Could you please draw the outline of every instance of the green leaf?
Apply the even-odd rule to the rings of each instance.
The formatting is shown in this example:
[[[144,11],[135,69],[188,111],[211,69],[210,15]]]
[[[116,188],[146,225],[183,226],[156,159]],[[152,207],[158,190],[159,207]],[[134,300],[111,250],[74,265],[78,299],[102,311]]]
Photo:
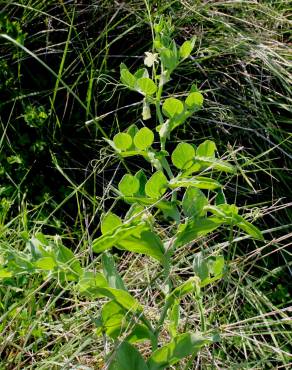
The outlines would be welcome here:
[[[127,290],[120,275],[117,270],[115,264],[113,256],[109,253],[106,252],[102,254],[102,261],[103,271],[109,286],[113,288],[124,290]]]
[[[180,219],[180,213],[175,202],[174,202],[162,200],[155,205],[155,206],[162,211],[165,218],[170,218],[174,220],[178,223],[179,223]]]
[[[153,352],[149,359],[147,363],[150,370],[162,370],[178,362],[182,359],[192,354],[196,354],[203,346],[211,341],[209,338],[205,337],[200,334],[190,333],[185,333],[175,337],[171,342]]]
[[[136,80],[135,76],[130,72],[129,71],[125,64],[122,63],[120,66],[120,78],[122,83],[128,87],[132,89],[134,89],[135,88]]]
[[[137,132],[134,138],[134,143],[137,148],[141,150],[145,150],[147,148],[151,146],[154,140],[154,133],[148,128],[147,127],[143,127]]]
[[[176,236],[175,244],[174,242],[175,247],[179,247],[194,241],[198,238],[204,236],[213,231],[222,225],[223,221],[214,217],[210,217],[208,218],[204,218],[189,222],[181,226]]]
[[[235,173],[236,171],[235,167],[226,161],[222,161],[214,158],[214,159],[207,158],[201,157],[197,157],[198,163],[202,164],[201,165],[201,167],[205,167],[205,168],[209,167],[215,169],[219,171],[230,173]]]
[[[74,277],[74,279],[76,278],[75,274],[79,275],[83,273],[83,269],[81,267],[80,263],[77,259],[73,252],[68,248],[60,244],[57,247],[56,258],[58,263],[59,262],[65,264],[67,269],[71,272]]]
[[[213,158],[215,157],[216,145],[213,141],[207,140],[206,140],[198,146],[196,153],[198,157],[206,157]]]
[[[130,343],[136,343],[147,340],[151,340],[153,339],[153,335],[148,328],[144,325],[140,324],[136,324],[130,334],[126,337],[126,341]]]
[[[102,334],[104,331],[109,337],[113,339],[117,339],[119,335],[123,332],[127,325],[127,311],[120,305],[115,301],[111,301],[104,304],[101,313],[101,320],[102,326],[98,332],[98,334]]]
[[[194,291],[196,282],[198,282],[198,278],[196,277],[192,277],[179,286],[177,287],[171,292],[167,298],[167,302],[170,302],[170,304],[173,304],[175,300],[180,300],[186,295]]]
[[[97,287],[94,289],[92,289],[92,293],[95,293],[102,296],[106,297],[115,301],[120,305],[127,310],[131,312],[140,312],[140,314],[143,310],[142,306],[139,303],[131,294],[124,290],[117,289],[109,287]]]
[[[204,211],[204,207],[208,204],[208,201],[206,197],[202,191],[197,188],[191,186],[189,187],[188,187],[185,193],[182,201],[182,205],[185,216],[193,219],[204,216],[207,213]]]
[[[195,273],[200,279],[202,281],[203,281],[209,277],[209,273],[208,266],[205,260],[202,252],[201,252],[194,254],[193,265],[193,269]]]
[[[145,186],[145,191],[147,196],[151,198],[156,199],[160,198],[166,191],[168,183],[167,179],[162,171],[157,171],[157,172],[153,174],[147,182]]]
[[[130,135],[126,133],[119,133],[114,136],[113,141],[116,147],[117,148],[122,151],[124,151],[130,148],[132,144],[132,139]]]
[[[176,67],[178,63],[177,57],[172,49],[164,48],[160,51],[160,58],[164,67],[164,69],[169,70],[167,71],[172,72]]]
[[[172,98],[167,98],[164,102],[162,106],[162,110],[165,116],[169,118],[172,118],[179,115],[183,113],[184,108],[183,104],[180,100],[170,97]]]
[[[190,55],[192,51],[194,46],[194,41],[196,40],[187,40],[189,41],[185,41],[181,46],[179,50],[180,57],[184,59],[190,56]]]
[[[34,263],[34,264],[36,268],[43,270],[45,270],[49,271],[54,269],[57,265],[56,261],[51,257],[44,257],[39,259]]]
[[[143,78],[139,78],[136,83],[136,88],[144,95],[150,96],[154,94],[157,90],[157,86],[155,84],[151,79],[146,77],[141,77]]]
[[[136,177],[129,174],[125,174],[119,183],[118,187],[121,193],[125,196],[132,196],[139,191],[140,184],[138,179]]]
[[[138,180],[140,185],[139,188],[139,190],[137,195],[141,196],[145,196],[145,187],[147,180],[147,178],[143,170],[141,168],[135,175],[135,176]]]
[[[110,212],[103,216],[103,217],[101,221],[101,230],[102,234],[106,234],[106,233],[114,231],[117,227],[122,225],[122,221],[121,218],[113,213]]]
[[[238,215],[236,216],[237,220],[236,225],[243,230],[248,234],[254,238],[256,239],[263,240],[264,240],[264,238],[260,230],[242,217]]]
[[[177,334],[177,330],[179,325],[180,315],[180,309],[179,300],[175,300],[170,310],[168,317],[169,321],[168,330],[172,338],[176,336]]]
[[[122,342],[114,353],[113,358],[107,370],[149,370],[143,358],[137,349],[128,342]]]
[[[147,255],[159,261],[159,262],[163,262],[165,250],[163,244],[158,236],[152,232],[148,230],[140,232],[142,233],[137,235],[132,235],[124,239],[116,244],[117,248],[127,250],[131,252],[139,253]]]
[[[182,142],[177,145],[177,146],[173,152],[171,158],[173,164],[179,169],[186,169],[192,166],[194,157],[195,157],[195,150],[193,146],[187,143]]]
[[[199,176],[197,176],[193,178],[178,178],[172,179],[169,183],[169,187],[172,188],[187,187],[191,186],[196,187],[200,189],[213,190],[220,188],[221,188],[221,184],[216,180],[210,178]]]
[[[146,230],[150,227],[145,224],[143,222],[137,225],[129,224],[124,224],[119,227],[115,229],[113,233],[108,233],[101,236],[93,241],[93,251],[97,253],[99,253],[111,248],[116,245],[124,239],[129,237],[131,235],[136,235],[134,236],[140,235],[141,232]]]
[[[191,92],[188,96],[185,101],[185,103],[188,109],[194,109],[203,105],[204,100],[203,95],[199,92]]]
[[[83,295],[91,297],[93,296],[95,297],[99,297],[103,295],[96,293],[96,288],[101,287],[105,287],[109,286],[105,278],[101,273],[97,272],[96,273],[89,271],[83,271],[83,273],[78,283],[77,287],[80,293]]]
[[[224,269],[224,257],[220,255],[218,256],[211,256],[207,258],[203,258],[203,253],[200,252],[195,254],[193,262],[193,267],[194,271],[201,281],[200,286],[203,287],[207,285],[216,281],[217,280],[222,278]]]

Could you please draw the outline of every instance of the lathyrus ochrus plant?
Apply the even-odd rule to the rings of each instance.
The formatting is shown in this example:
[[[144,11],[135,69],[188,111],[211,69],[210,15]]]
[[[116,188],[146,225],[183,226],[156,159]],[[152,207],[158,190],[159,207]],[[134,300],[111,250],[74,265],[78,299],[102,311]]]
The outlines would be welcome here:
[[[164,97],[163,90],[176,67],[191,55],[195,40],[185,41],[179,48],[171,38],[172,27],[169,21],[162,19],[155,26],[154,52],[146,53],[145,66],[133,73],[122,63],[120,72],[122,84],[143,96],[142,118],[146,122],[158,122],[155,131],[146,126],[139,128],[131,124],[126,131],[118,133],[112,140],[106,140],[123,162],[129,157],[140,156],[152,165],[153,174],[148,178],[142,169],[135,174],[125,173],[114,191],[117,197],[128,205],[128,210],[123,220],[111,211],[104,215],[101,222],[101,236],[93,241],[93,252],[101,254],[102,272],[94,272],[82,267],[75,255],[56,238],[52,240],[41,234],[27,240],[26,249],[22,252],[11,251],[9,244],[0,248],[0,278],[6,285],[26,273],[41,273],[46,278],[56,278],[64,288],[75,286],[75,291],[92,299],[106,298],[107,302],[102,306],[100,317],[95,320],[98,334],[106,336],[114,342],[113,349],[106,356],[107,368],[111,370],[153,370],[164,369],[189,356],[192,360],[202,347],[218,340],[219,334],[206,321],[203,304],[203,288],[221,278],[224,273],[224,255],[208,256],[200,252],[193,255],[193,276],[175,287],[171,275],[174,257],[177,251],[187,247],[200,237],[204,236],[224,225],[239,228],[254,238],[263,239],[260,231],[239,215],[237,206],[226,203],[223,191],[224,186],[218,180],[220,172],[235,173],[236,169],[229,162],[216,158],[216,144],[208,139],[196,147],[190,143],[179,142],[171,154],[167,152],[168,141],[176,128],[182,125],[203,106],[203,95],[193,86],[184,100],[170,96]],[[120,250],[141,254],[153,259],[161,266],[160,297],[162,297],[161,311],[157,319],[149,318],[138,298],[131,295],[117,270],[114,259],[109,251],[114,247]],[[196,304],[200,318],[200,328],[195,332],[183,332],[180,317],[180,302],[187,294]],[[161,239],[161,220],[171,223],[170,231]],[[135,344],[147,342],[147,360]],[[160,144],[158,149],[156,145],[158,139]]]
[[[143,63],[147,68],[142,68],[133,73],[123,63],[120,68],[121,81],[124,86],[143,95],[142,119],[146,122],[159,122],[154,131],[146,126],[139,128],[135,125],[130,125],[126,131],[116,134],[112,140],[105,139],[123,161],[128,157],[140,156],[150,163],[154,173],[148,178],[142,168],[136,173],[125,173],[121,179],[115,193],[130,207],[124,219],[111,212],[104,215],[101,224],[101,236],[93,241],[93,252],[102,253],[103,267],[111,293],[110,301],[103,306],[98,326],[99,330],[118,342],[109,358],[109,369],[164,369],[190,355],[194,356],[205,345],[219,339],[212,329],[206,326],[201,289],[216,280],[222,277],[224,269],[224,259],[222,255],[206,257],[200,253],[193,256],[194,276],[187,280],[181,286],[173,286],[171,275],[172,262],[176,251],[190,244],[199,237],[206,235],[224,225],[240,228],[254,238],[262,239],[260,231],[239,215],[237,207],[226,203],[223,191],[223,186],[216,178],[216,174],[222,172],[233,173],[237,171],[229,162],[216,158],[216,144],[208,139],[196,147],[190,143],[180,142],[170,155],[167,150],[167,144],[174,130],[203,107],[203,95],[193,86],[185,99],[178,99],[172,96],[163,97],[163,90],[176,67],[190,56],[195,43],[194,39],[184,42],[179,48],[171,38],[172,26],[169,21],[162,19],[154,26],[155,36],[152,53],[147,53]],[[143,311],[143,307],[130,295],[121,278],[116,271],[110,251],[113,247],[126,251],[142,254],[158,261],[163,272],[163,280],[161,287],[164,300],[159,319],[154,323],[149,321]],[[179,324],[180,301],[184,295],[190,295],[197,303],[201,321],[200,332],[178,332]],[[158,233],[159,223],[156,217],[167,221],[172,220],[172,233],[162,240]],[[153,348],[147,362],[133,344],[148,340]],[[168,329],[169,342],[161,345],[161,331]],[[131,328],[123,339],[119,336],[125,328]],[[159,139],[159,150],[156,144]]]

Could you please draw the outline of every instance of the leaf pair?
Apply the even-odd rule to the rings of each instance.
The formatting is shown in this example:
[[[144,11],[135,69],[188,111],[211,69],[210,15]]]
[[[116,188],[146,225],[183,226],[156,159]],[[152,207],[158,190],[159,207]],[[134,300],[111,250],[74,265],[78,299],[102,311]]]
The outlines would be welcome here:
[[[104,233],[98,238],[93,241],[93,249],[97,254],[115,247],[122,250],[126,250],[131,252],[144,254],[162,262],[164,258],[164,247],[159,237],[155,233],[150,230],[149,226],[146,222],[142,221],[130,223],[122,223],[122,220],[118,218],[118,216],[108,213],[103,219],[101,228]],[[111,224],[111,227],[107,226]]]
[[[154,140],[154,134],[151,130],[146,127],[141,128],[141,129],[134,132],[129,131],[129,133],[125,133],[123,132],[119,133],[114,136],[113,141],[109,141],[112,147],[118,152],[123,152],[131,150],[132,151],[137,151],[137,152],[146,150],[148,148],[153,144]]]
[[[182,142],[177,145],[172,154],[171,159],[174,166],[179,169],[184,171],[185,174],[188,175],[192,173],[203,169],[209,167],[216,170],[225,172],[234,173],[235,171],[234,167],[226,161],[222,161],[215,159],[215,154],[216,146],[214,142],[209,140],[207,140],[199,145],[197,149],[192,145],[188,143]]]
[[[129,88],[138,92],[145,96],[152,96],[157,91],[157,87],[155,83],[149,78],[148,73],[146,69],[139,70],[134,74],[132,74],[124,63],[123,62],[120,66],[120,76],[121,82]]]
[[[189,333],[189,332],[177,336],[170,342],[153,352],[146,362],[136,348],[127,342],[122,342],[117,349],[109,366],[109,370],[126,370],[130,369],[149,370],[162,370],[168,368],[187,356],[196,354],[203,346],[216,340],[215,338],[205,336],[199,333]]]

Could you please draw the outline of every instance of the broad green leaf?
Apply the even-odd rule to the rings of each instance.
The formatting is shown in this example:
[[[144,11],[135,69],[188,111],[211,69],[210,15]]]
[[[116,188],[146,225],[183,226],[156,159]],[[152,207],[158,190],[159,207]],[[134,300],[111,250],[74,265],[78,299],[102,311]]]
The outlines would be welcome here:
[[[154,140],[154,135],[152,131],[148,128],[147,127],[143,127],[137,132],[134,138],[134,143],[137,148],[141,150],[145,150],[147,148],[151,146]]]
[[[101,230],[102,234],[107,234],[105,233],[111,232],[117,228],[117,227],[122,225],[122,221],[121,218],[113,213],[110,212],[105,215],[104,216],[101,221]]]
[[[115,264],[113,256],[109,253],[106,252],[102,254],[102,264],[104,275],[105,276],[109,286],[113,288],[124,290],[127,290],[120,275],[117,270]]]
[[[83,273],[78,283],[77,287],[80,293],[83,295],[91,297],[93,296],[95,297],[99,297],[103,295],[96,293],[96,288],[101,287],[105,287],[109,286],[105,278],[101,273],[97,272],[96,273],[89,271],[83,271]]]
[[[204,208],[208,203],[208,201],[206,197],[202,191],[197,188],[196,188],[192,186],[188,187],[185,193],[182,201],[182,205],[185,216],[193,219],[204,216],[206,212],[205,213]]]
[[[224,268],[224,257],[223,255],[219,255],[217,256],[212,256],[208,257],[207,261],[209,273],[214,276],[221,276],[223,272]]]
[[[109,233],[105,234],[94,240],[93,241],[93,251],[97,253],[99,253],[111,248],[116,245],[124,239],[129,237],[131,235],[136,235],[134,236],[140,235],[141,232],[146,230],[150,227],[143,223],[141,223],[137,225],[129,224],[124,224],[119,227],[115,229],[113,233]]]
[[[195,39],[191,40],[189,40],[184,42],[181,46],[179,50],[180,57],[184,59],[190,56],[191,53],[193,49],[195,41]]]
[[[157,90],[157,86],[155,84],[151,79],[146,77],[141,77],[143,78],[138,79],[136,83],[136,88],[143,94],[149,96],[153,95]]]
[[[204,100],[203,95],[199,92],[191,92],[188,96],[185,101],[185,103],[188,109],[193,109],[197,107],[201,107],[203,104]]]
[[[115,351],[112,357],[112,360],[107,370],[149,370],[143,358],[139,352],[134,346],[127,342],[122,342]]]
[[[155,205],[155,206],[162,211],[165,218],[170,218],[174,220],[178,223],[179,223],[180,219],[180,213],[177,206],[175,202],[174,202],[162,200]]]
[[[110,301],[105,304],[102,308],[101,315],[100,320],[101,318],[101,326],[97,332],[98,334],[102,334],[104,331],[110,338],[115,339],[119,337],[126,328],[127,324],[127,311],[120,305],[115,301]]]
[[[165,116],[169,117],[167,118],[172,118],[179,115],[183,113],[184,108],[183,104],[180,100],[170,97],[172,98],[167,98],[164,102],[162,106],[162,110]]]
[[[116,248],[127,250],[132,252],[144,254],[149,256],[161,262],[163,261],[164,257],[164,253],[165,253],[163,244],[160,239],[157,235],[150,231],[146,230],[141,232],[141,234],[136,235],[132,235],[122,240],[116,244]]]
[[[207,140],[206,140],[198,146],[196,153],[197,156],[200,157],[204,157],[209,158],[207,157],[213,158],[215,157],[216,145],[213,141]]]
[[[196,187],[200,189],[213,190],[220,188],[221,188],[221,184],[216,180],[213,179],[200,176],[195,176],[197,177],[189,178],[178,178],[172,179],[169,183],[169,187],[172,188],[187,187],[191,186]]]
[[[130,135],[126,133],[119,133],[114,136],[113,141],[116,147],[117,148],[122,151],[124,151],[130,148],[132,144],[132,139]]]
[[[187,143],[182,142],[177,145],[177,146],[173,152],[171,158],[173,164],[179,169],[186,169],[192,166],[195,155],[195,150],[193,146]]]
[[[125,174],[119,183],[118,187],[121,193],[125,196],[132,196],[139,191],[140,184],[138,179],[136,177],[129,174]]]
[[[168,183],[167,179],[162,171],[157,171],[157,172],[153,174],[147,182],[145,186],[145,191],[147,196],[154,199],[158,199],[159,198],[166,192]]]
[[[126,337],[126,341],[129,343],[136,343],[141,342],[147,340],[151,340],[153,339],[153,335],[148,328],[144,325],[140,324],[136,324],[130,334]]]
[[[129,71],[127,67],[122,63],[120,67],[120,78],[122,83],[128,87],[132,89],[134,89],[135,88],[136,80],[135,76],[130,72]]]
[[[186,224],[181,226],[176,236],[176,239],[174,243],[175,247],[179,247],[191,242],[195,241],[198,237],[204,236],[213,231],[222,225],[223,221],[214,217],[210,217],[208,218],[204,218],[193,221],[187,222]]]
[[[43,270],[49,271],[54,269],[57,265],[56,261],[51,257],[45,257],[38,259],[34,264],[36,268]]]
[[[153,352],[149,359],[147,363],[150,370],[162,370],[178,362],[182,359],[192,354],[196,354],[204,345],[212,341],[208,338],[196,333],[185,333],[175,337],[171,342]]]

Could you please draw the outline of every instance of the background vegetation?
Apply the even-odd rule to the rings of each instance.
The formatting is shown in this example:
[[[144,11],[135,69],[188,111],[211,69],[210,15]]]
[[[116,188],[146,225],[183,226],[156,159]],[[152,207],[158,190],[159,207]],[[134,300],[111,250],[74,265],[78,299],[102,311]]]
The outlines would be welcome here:
[[[195,250],[187,250],[177,257],[176,273],[181,272],[181,261],[185,262],[183,273],[189,274],[188,256],[202,248],[221,250],[230,259],[229,268],[224,280],[211,287],[205,294],[205,303],[208,320],[222,332],[222,342],[202,351],[190,368],[256,369],[291,368],[291,288],[291,163],[291,26],[289,1],[193,1],[189,0],[157,1],[130,0],[122,1],[27,1],[0,1],[0,79],[0,178],[0,257],[7,254],[24,260],[28,253],[27,241],[41,232],[53,240],[60,240],[77,255],[83,266],[98,267],[99,259],[92,256],[90,242],[98,233],[100,215],[114,203],[109,185],[117,185],[121,177],[119,161],[102,138],[106,135],[110,137],[136,121],[141,109],[139,97],[125,89],[119,82],[119,64],[124,61],[130,68],[140,65],[151,44],[150,21],[164,14],[172,17],[175,28],[175,38],[179,44],[196,34],[197,40],[193,56],[175,71],[175,78],[169,87],[181,95],[195,82],[205,96],[204,108],[176,133],[178,138],[195,143],[208,139],[215,140],[220,154],[229,153],[241,169],[240,175],[230,177],[226,193],[229,203],[236,202],[253,223],[262,229],[267,242],[261,243],[222,231],[200,241]],[[0,279],[0,369],[46,369],[103,368],[102,358],[110,345],[96,335],[94,322],[100,309],[100,301],[82,300],[55,280],[19,272],[18,277]],[[124,255],[120,271],[133,295],[144,290],[144,303],[155,316],[154,289],[150,282],[157,268],[149,259]],[[198,312],[188,312],[188,319],[198,322]],[[135,158],[130,165],[137,171],[141,164]],[[123,216],[123,204],[119,209]],[[187,300],[184,306],[187,313]]]

